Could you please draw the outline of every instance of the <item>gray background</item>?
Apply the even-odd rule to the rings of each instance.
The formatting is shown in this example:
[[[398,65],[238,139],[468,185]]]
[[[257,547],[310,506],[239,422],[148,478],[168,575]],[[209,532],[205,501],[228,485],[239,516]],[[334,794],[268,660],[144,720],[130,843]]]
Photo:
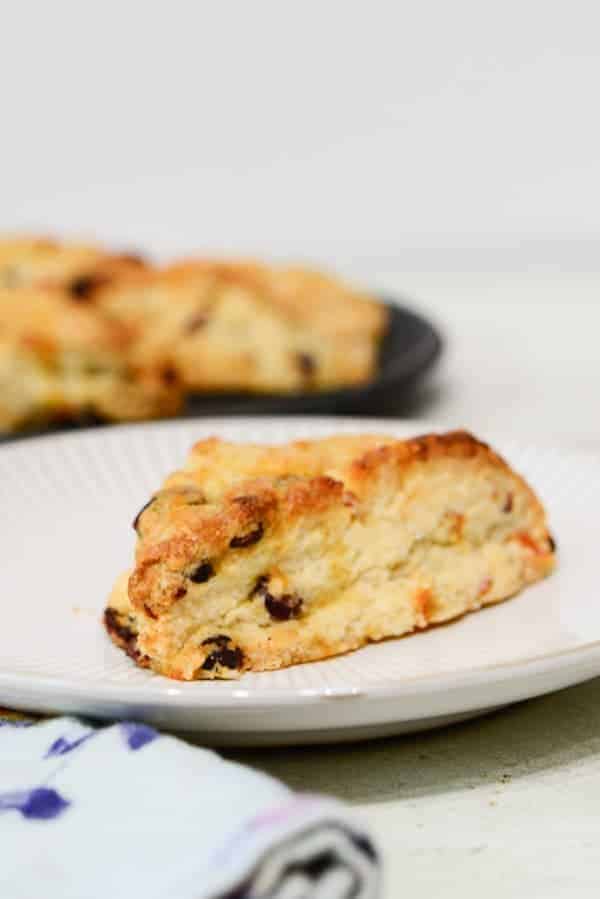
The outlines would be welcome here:
[[[393,258],[409,269],[535,266],[597,268],[595,242],[600,231],[600,128],[597,114],[600,61],[598,46],[599,6],[592,0],[506,0],[500,4],[478,0],[422,0],[418,3],[265,0],[205,2],[37,2],[21,0],[2,9],[0,227],[57,228],[169,252],[195,248],[301,256],[348,265]]]

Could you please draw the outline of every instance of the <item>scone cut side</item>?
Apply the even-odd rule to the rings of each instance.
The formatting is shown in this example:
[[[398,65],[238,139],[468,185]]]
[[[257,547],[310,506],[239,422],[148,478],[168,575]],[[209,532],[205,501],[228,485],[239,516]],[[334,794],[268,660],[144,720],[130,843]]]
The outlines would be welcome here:
[[[274,447],[230,444],[214,438],[196,443],[184,467],[170,476],[134,520],[138,538],[134,570],[117,582],[105,614],[105,625],[112,639],[140,665],[170,677],[185,680],[238,677],[242,672],[270,670],[348,652],[375,641],[405,635],[505,599],[550,573],[555,563],[554,546],[543,507],[531,488],[490,448],[463,431],[399,441],[381,435],[341,436]]]

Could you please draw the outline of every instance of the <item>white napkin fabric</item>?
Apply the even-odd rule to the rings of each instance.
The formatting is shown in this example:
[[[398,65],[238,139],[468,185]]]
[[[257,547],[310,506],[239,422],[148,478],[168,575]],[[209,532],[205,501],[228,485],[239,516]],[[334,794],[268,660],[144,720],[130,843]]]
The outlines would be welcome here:
[[[379,864],[372,841],[340,802],[323,797],[295,794],[275,779],[158,732],[144,724],[125,722],[98,729],[71,718],[57,718],[31,726],[0,721],[0,898],[5,899],[115,899],[138,897],[151,899],[374,899],[379,895]]]

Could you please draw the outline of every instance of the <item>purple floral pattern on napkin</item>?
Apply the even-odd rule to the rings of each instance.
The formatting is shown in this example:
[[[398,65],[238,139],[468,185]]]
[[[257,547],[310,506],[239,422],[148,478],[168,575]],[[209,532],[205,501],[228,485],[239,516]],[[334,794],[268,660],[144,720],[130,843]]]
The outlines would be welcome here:
[[[38,787],[30,790],[16,791],[8,793],[0,793],[0,811],[19,811],[26,819],[46,820],[56,818],[69,807],[70,803],[65,799],[54,789],[43,787]]]
[[[156,739],[159,735],[155,730],[147,725],[133,722],[121,722],[120,727],[130,750],[137,751]]]
[[[73,740],[70,740],[66,737],[60,737],[52,743],[52,744],[43,758],[50,758],[67,754],[77,748],[94,735],[92,731],[79,737]]]

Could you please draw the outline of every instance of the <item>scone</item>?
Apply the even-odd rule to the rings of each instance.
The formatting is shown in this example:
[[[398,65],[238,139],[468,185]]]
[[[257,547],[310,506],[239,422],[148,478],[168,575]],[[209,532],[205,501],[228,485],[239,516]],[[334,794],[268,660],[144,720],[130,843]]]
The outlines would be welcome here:
[[[75,419],[89,415],[109,420],[146,419],[173,413],[180,407],[181,393],[170,372],[157,367],[137,368],[128,361],[129,337],[122,326],[58,290],[34,288],[0,289],[0,432],[9,432],[30,426]]]
[[[275,447],[229,444],[214,438],[195,445],[183,469],[170,476],[135,518],[138,541],[134,572],[118,580],[105,613],[105,625],[113,640],[140,665],[180,680],[238,677],[241,672],[273,669],[333,656],[385,638],[400,636],[506,599],[550,572],[554,565],[554,547],[543,508],[533,491],[494,451],[464,431],[400,441],[380,436],[342,436]]]
[[[74,298],[85,299],[95,287],[123,274],[139,270],[145,267],[143,260],[135,255],[110,253],[96,245],[65,242],[39,237],[18,237],[0,239],[0,288],[18,288],[36,286],[59,286],[65,288]]]
[[[232,263],[209,261],[193,261],[158,270],[139,271],[105,286],[94,295],[94,301],[134,332],[140,365],[160,354],[189,390],[199,392],[214,391],[280,393],[315,391],[365,383],[374,377],[377,366],[379,345],[387,323],[386,308],[332,277],[301,269],[278,268],[252,263]]]

